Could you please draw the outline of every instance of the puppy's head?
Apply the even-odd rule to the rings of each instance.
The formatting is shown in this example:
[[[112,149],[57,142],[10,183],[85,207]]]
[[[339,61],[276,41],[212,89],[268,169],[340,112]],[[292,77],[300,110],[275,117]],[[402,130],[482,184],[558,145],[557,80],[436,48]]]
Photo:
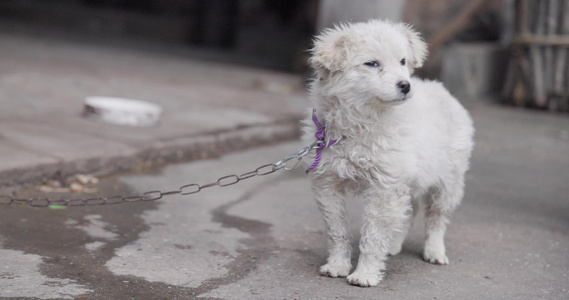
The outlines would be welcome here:
[[[427,54],[426,45],[419,35],[407,24],[375,20],[365,23],[341,24],[332,29],[326,30],[316,38],[310,61],[311,65],[316,72],[317,79],[322,88],[327,88],[327,93],[342,99],[352,99],[352,101],[364,101],[368,104],[390,104],[401,103],[412,95],[413,89],[410,83],[410,77],[414,69],[422,66]]]

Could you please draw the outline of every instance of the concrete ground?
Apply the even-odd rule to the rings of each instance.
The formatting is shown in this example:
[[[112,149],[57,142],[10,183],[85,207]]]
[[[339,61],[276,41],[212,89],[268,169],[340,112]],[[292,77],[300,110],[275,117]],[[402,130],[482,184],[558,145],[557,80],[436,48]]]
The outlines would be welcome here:
[[[569,124],[569,117],[494,105],[485,99],[463,100],[473,116],[477,130],[475,151],[467,178],[465,201],[453,216],[446,240],[450,266],[434,266],[422,261],[423,222],[417,222],[403,248],[402,253],[389,259],[385,279],[375,288],[350,287],[344,279],[321,277],[317,270],[326,260],[326,240],[323,221],[314,203],[303,167],[255,178],[225,188],[213,187],[191,196],[169,196],[154,202],[60,209],[36,208],[19,205],[0,206],[0,298],[8,299],[569,299]],[[0,68],[10,71],[2,74],[0,133],[3,191],[15,191],[18,197],[44,196],[36,184],[13,185],[17,183],[39,182],[62,166],[72,171],[111,173],[118,170],[138,170],[137,164],[200,158],[204,159],[105,177],[92,186],[96,194],[47,194],[53,197],[90,197],[97,195],[136,194],[155,189],[172,190],[189,183],[207,183],[229,174],[240,174],[279,159],[305,146],[291,139],[298,131],[294,120],[306,105],[305,94],[296,86],[297,77],[224,65],[198,63],[177,57],[68,44],[9,36],[1,38]],[[157,128],[147,129],[119,127],[80,119],[81,99],[95,93],[143,98],[165,105],[167,118]],[[353,242],[357,250],[359,203],[351,203]],[[237,141],[237,146],[226,146],[227,141]],[[124,168],[113,168],[125,160]]]
[[[29,182],[40,182],[45,178],[81,173],[105,174],[127,170],[135,170],[160,163],[215,156],[233,150],[295,138],[298,134],[298,116],[307,105],[301,77],[292,75],[231,65],[193,60],[195,52],[137,45],[104,46],[96,43],[5,33],[0,31],[0,143],[0,187]],[[159,126],[148,128],[118,126],[95,122],[81,117],[85,98],[91,96],[106,96],[132,98],[160,104],[164,111]]]

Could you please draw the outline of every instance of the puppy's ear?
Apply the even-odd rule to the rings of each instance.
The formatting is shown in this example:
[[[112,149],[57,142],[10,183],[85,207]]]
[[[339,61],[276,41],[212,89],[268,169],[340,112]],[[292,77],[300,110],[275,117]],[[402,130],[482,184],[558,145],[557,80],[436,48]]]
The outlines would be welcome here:
[[[350,45],[352,44],[348,35],[340,32],[336,30],[330,30],[326,31],[315,40],[315,44],[312,50],[312,56],[309,61],[312,68],[321,74],[326,74],[337,71],[342,70],[345,66],[349,51]]]
[[[413,68],[418,68],[422,66],[425,60],[428,53],[427,46],[423,39],[421,38],[420,34],[413,29],[411,25],[403,23],[399,23],[395,25],[396,29],[400,31],[407,39],[409,43],[411,57],[409,57],[409,66]]]

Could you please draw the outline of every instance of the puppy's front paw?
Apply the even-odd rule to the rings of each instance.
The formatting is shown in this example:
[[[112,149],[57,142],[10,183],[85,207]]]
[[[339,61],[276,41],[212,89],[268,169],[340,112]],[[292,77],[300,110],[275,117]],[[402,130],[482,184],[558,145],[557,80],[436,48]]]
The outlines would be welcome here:
[[[432,264],[445,265],[449,264],[449,260],[447,256],[445,255],[444,251],[435,250],[430,248],[426,248],[424,251],[424,255],[423,256],[424,260]]]
[[[324,276],[332,277],[336,278],[337,277],[344,277],[348,276],[349,272],[350,272],[351,266],[348,262],[348,264],[336,264],[328,263],[320,267],[320,274]]]
[[[349,283],[349,284],[362,287],[370,287],[377,286],[377,285],[381,280],[383,276],[382,273],[366,273],[355,271],[355,272],[348,276],[347,279]]]

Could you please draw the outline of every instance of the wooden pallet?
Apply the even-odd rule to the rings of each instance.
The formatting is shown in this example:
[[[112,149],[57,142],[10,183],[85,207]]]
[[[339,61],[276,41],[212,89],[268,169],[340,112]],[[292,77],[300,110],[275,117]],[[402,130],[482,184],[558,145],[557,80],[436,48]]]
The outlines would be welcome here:
[[[503,92],[503,98],[505,102],[517,105],[541,108],[553,111],[562,111],[569,112],[569,0],[519,0],[514,3],[515,15],[515,37],[512,42],[510,60]]]

